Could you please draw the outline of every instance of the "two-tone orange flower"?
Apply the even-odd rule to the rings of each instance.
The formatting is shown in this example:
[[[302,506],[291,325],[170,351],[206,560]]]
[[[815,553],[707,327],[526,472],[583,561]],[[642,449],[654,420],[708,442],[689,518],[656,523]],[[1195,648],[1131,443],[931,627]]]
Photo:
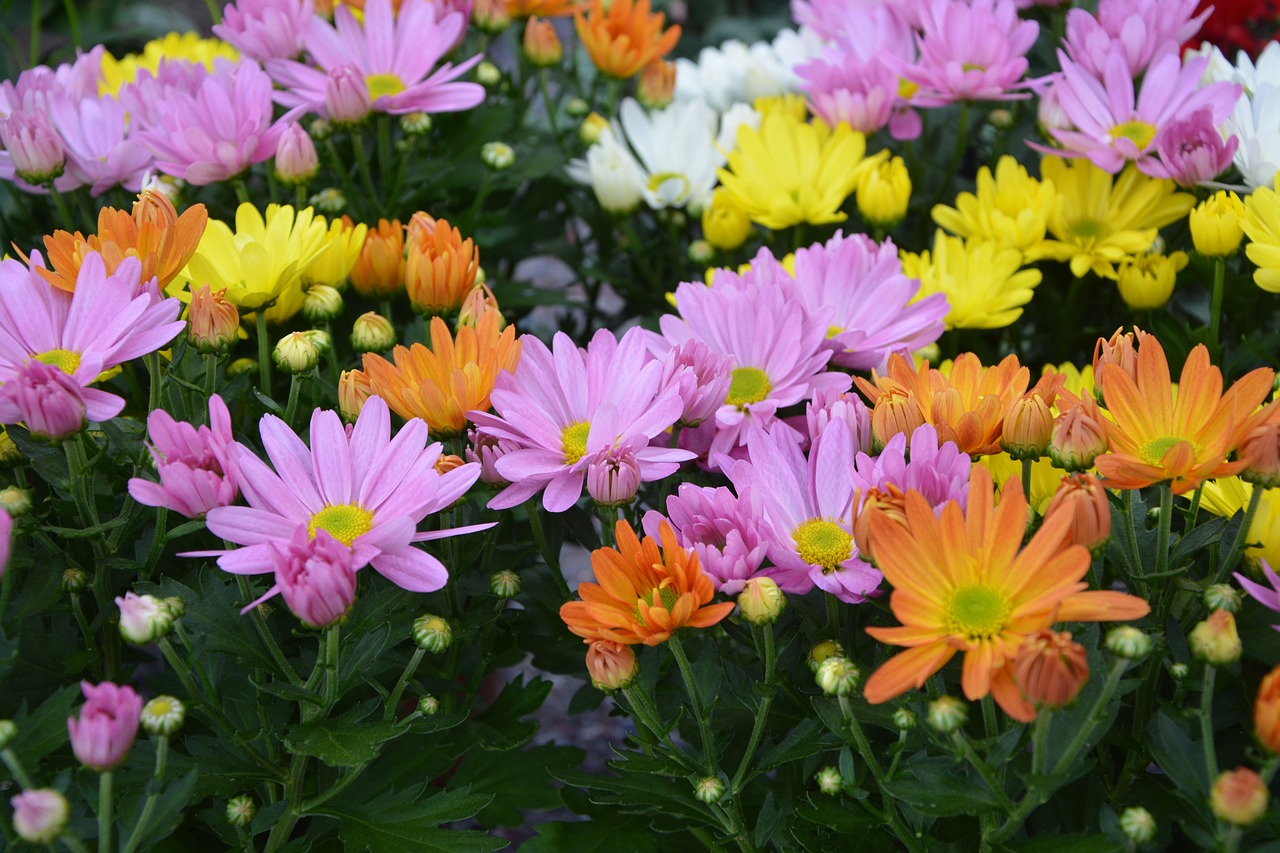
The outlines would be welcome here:
[[[999,503],[993,506],[993,481],[985,466],[973,466],[966,511],[949,501],[938,518],[925,498],[913,490],[906,495],[906,524],[876,514],[871,520],[877,563],[893,590],[889,604],[902,626],[866,629],[876,640],[908,648],[882,665],[866,682],[864,692],[869,703],[880,704],[922,684],[958,653],[963,653],[962,688],[972,701],[990,694],[1011,717],[1024,722],[1035,717],[1035,708],[1026,701],[1015,682],[1013,664],[1026,639],[1058,622],[1138,619],[1150,612],[1148,604],[1135,596],[1111,591],[1087,591],[1083,579],[1092,561],[1087,550],[1066,540],[1073,519],[1069,511],[1051,510],[1025,548],[1020,549],[1027,516],[1027,504],[1018,481],[1013,477],[1003,486]]]
[[[525,18],[536,16],[547,18],[568,15],[578,10],[583,4],[582,0],[506,0],[508,14],[513,18]]]
[[[405,228],[398,219],[390,221],[380,219],[376,228],[369,228],[355,265],[350,268],[349,277],[352,285],[357,292],[367,297],[380,298],[392,295],[403,289],[405,274]]]
[[[614,0],[607,8],[603,0],[592,0],[590,8],[584,13],[580,9],[574,12],[576,31],[590,58],[600,72],[613,78],[627,79],[637,74],[650,63],[663,57],[673,49],[682,33],[678,24],[663,31],[665,15],[661,13],[651,13],[649,0]]]
[[[1271,389],[1275,371],[1260,367],[1243,376],[1224,395],[1221,371],[1210,363],[1208,349],[1202,344],[1193,348],[1183,369],[1175,398],[1166,356],[1160,342],[1148,334],[1138,347],[1134,374],[1111,362],[1101,368],[1101,382],[1105,387],[1105,400],[1111,419],[1106,423],[1110,451],[1097,457],[1094,464],[1109,488],[1136,489],[1169,481],[1174,494],[1182,494],[1197,487],[1204,479],[1233,475],[1245,467],[1245,461],[1227,462],[1227,458],[1244,436],[1239,433]]]
[[[194,205],[178,215],[172,202],[162,193],[149,190],[142,193],[129,212],[109,207],[99,210],[97,233],[85,236],[79,232],[71,233],[60,230],[44,238],[49,269],[37,268],[37,272],[53,286],[65,291],[74,291],[79,269],[85,255],[97,251],[103,258],[107,274],[111,274],[126,257],[137,257],[142,263],[142,282],[157,276],[161,290],[184,268],[195,252],[207,224],[208,214],[204,204]]]
[[[390,408],[405,419],[421,418],[428,424],[431,434],[437,436],[463,435],[468,423],[467,412],[489,409],[491,394],[500,371],[514,372],[521,354],[521,343],[516,339],[514,325],[501,330],[502,318],[498,312],[485,312],[474,327],[460,326],[455,342],[443,320],[437,317],[430,322],[431,349],[417,343],[409,348],[398,346],[393,351],[394,365],[375,353],[365,353],[363,367],[373,393],[385,400]]]
[[[463,239],[458,229],[452,227],[443,219],[432,220],[429,227],[410,227],[410,239],[404,274],[405,289],[413,307],[420,312],[431,314],[451,313],[458,309],[475,284],[479,269],[479,251],[471,238]]]
[[[710,604],[714,591],[711,581],[702,570],[697,557],[680,546],[671,527],[665,520],[660,523],[661,551],[652,537],[640,541],[628,522],[619,520],[616,527],[617,548],[602,548],[592,552],[592,566],[597,583],[583,582],[577,589],[582,600],[565,603],[559,614],[572,633],[587,639],[608,640],[624,644],[659,645],[682,627],[706,628],[717,624],[734,609],[734,602]]]

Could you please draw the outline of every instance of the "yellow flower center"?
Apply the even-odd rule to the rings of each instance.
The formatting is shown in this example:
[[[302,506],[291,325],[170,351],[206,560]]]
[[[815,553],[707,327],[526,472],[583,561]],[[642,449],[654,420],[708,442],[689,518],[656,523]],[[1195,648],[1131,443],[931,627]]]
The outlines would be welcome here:
[[[919,89],[919,85],[914,82],[900,77],[898,84],[898,95],[905,100],[909,100]]]
[[[797,552],[801,559],[810,564],[820,566],[825,575],[838,570],[841,563],[850,557],[854,540],[852,535],[830,520],[814,518],[807,521],[792,531],[792,538],[796,542]]]
[[[406,86],[397,75],[387,73],[370,75],[366,77],[366,83],[371,102],[382,96],[393,96],[405,90]]]
[[[828,328],[826,339],[832,339],[846,330],[841,327],[833,325]]]
[[[74,373],[81,363],[81,354],[63,349],[55,349],[46,352],[32,355],[34,360],[56,367],[69,375]]]
[[[1184,442],[1190,443],[1186,438],[1171,436],[1163,436],[1147,443],[1140,449],[1140,455],[1144,462],[1153,465],[1159,465],[1170,450],[1177,445]]]
[[[579,461],[586,452],[586,445],[591,423],[583,421],[569,425],[562,430],[562,446],[565,457],[565,463],[571,465]]]
[[[330,505],[313,515],[308,525],[308,531],[311,538],[315,537],[318,530],[325,530],[338,541],[347,546],[351,546],[354,539],[371,530],[374,516],[372,512],[357,504]]]
[[[963,636],[973,640],[988,639],[997,635],[1004,629],[1013,607],[1007,595],[1000,590],[983,584],[974,584],[956,589],[947,606],[947,628],[950,633]]]
[[[1131,140],[1140,149],[1145,149],[1153,140],[1157,132],[1156,127],[1150,123],[1134,120],[1112,126],[1110,134],[1113,139],[1124,138]]]
[[[154,717],[162,717],[171,713],[173,709],[171,703],[166,699],[162,697],[158,697],[149,703],[151,715]]]
[[[966,72],[973,71],[985,71],[986,67],[980,64],[970,63],[964,63],[962,66],[962,71]]]
[[[672,610],[679,598],[675,591],[667,586],[664,580],[664,585],[653,590],[642,598],[650,607],[659,606],[668,611]],[[647,627],[639,606],[639,599],[632,615],[641,626]]]
[[[683,174],[672,172],[660,172],[652,175],[649,179],[647,187],[649,191],[655,193],[664,199],[676,203],[682,202],[687,198],[690,188],[688,178]]]
[[[725,404],[738,406],[762,401],[768,397],[772,387],[767,375],[761,369],[750,367],[743,367],[732,370],[730,387]]]

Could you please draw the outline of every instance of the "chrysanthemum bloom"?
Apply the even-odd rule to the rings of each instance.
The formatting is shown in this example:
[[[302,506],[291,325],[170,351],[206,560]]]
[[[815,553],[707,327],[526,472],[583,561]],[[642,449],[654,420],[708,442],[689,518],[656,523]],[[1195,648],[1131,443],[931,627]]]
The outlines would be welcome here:
[[[99,211],[97,233],[86,237],[79,232],[73,234],[60,230],[44,238],[47,259],[52,269],[37,268],[37,272],[55,287],[68,291],[74,290],[81,263],[87,253],[96,252],[101,256],[108,274],[113,273],[126,256],[138,258],[142,264],[140,278],[144,282],[156,277],[161,290],[186,266],[195,252],[207,225],[208,215],[204,204],[195,204],[178,215],[173,203],[162,193],[146,189],[134,203],[130,213],[106,206]]]
[[[219,567],[234,574],[262,574],[275,572],[274,547],[291,541],[300,524],[312,535],[322,529],[351,550],[354,570],[368,565],[401,588],[414,592],[433,592],[447,581],[448,571],[440,561],[410,543],[488,529],[492,523],[414,535],[423,518],[455,503],[479,477],[479,465],[464,465],[442,476],[433,468],[443,449],[439,442],[428,445],[426,422],[413,418],[392,439],[388,406],[378,397],[369,398],[349,435],[334,411],[316,409],[311,419],[310,449],[280,418],[264,415],[260,427],[263,445],[275,471],[242,445],[232,447],[232,459],[247,505],[213,508],[207,515],[208,528],[217,536],[244,547],[227,551],[197,552],[183,556],[218,556]],[[279,590],[273,585],[267,597]]]
[[[672,26],[664,31],[665,14],[651,13],[649,0],[619,0],[606,4],[601,0],[593,0],[584,14],[581,8],[574,11],[575,29],[592,62],[601,73],[620,79],[627,79],[638,73],[649,63],[666,55],[674,48],[681,34],[681,26]]]
[[[920,58],[913,64],[903,63],[900,74],[921,88],[912,97],[913,102],[926,106],[942,106],[956,101],[1003,100],[1022,96],[1015,92],[1028,68],[1026,53],[1036,41],[1040,26],[1032,21],[1020,21],[1013,0],[973,0],[972,4],[935,0],[923,10],[919,40]]]
[[[676,101],[702,100],[718,112],[725,113],[735,106],[755,105],[759,99],[796,91],[800,82],[793,69],[817,54],[824,45],[813,33],[800,34],[784,28],[772,42],[760,41],[748,44],[732,39],[715,46],[706,46],[699,51],[696,62],[685,58],[676,59]]]
[[[1123,54],[1115,50],[1109,57],[1101,81],[1072,62],[1061,50],[1062,76],[1053,84],[1058,100],[1075,129],[1050,131],[1069,156],[1088,158],[1094,165],[1114,175],[1131,161],[1144,173],[1163,178],[1170,170],[1154,165],[1157,136],[1175,122],[1186,121],[1202,110],[1209,112],[1209,124],[1215,128],[1227,118],[1241,93],[1239,85],[1227,83],[1198,84],[1209,60],[1203,58],[1191,59],[1184,65],[1176,52],[1157,57],[1145,77],[1135,102],[1134,80],[1126,68]]]
[[[92,196],[98,196],[115,186],[122,186],[131,192],[140,191],[144,173],[153,166],[152,155],[131,136],[125,106],[113,96],[100,98],[84,98],[76,102],[66,97],[53,98],[49,112],[67,153],[66,170],[78,183],[89,186]]]
[[[238,0],[225,6],[221,23],[211,27],[214,34],[235,47],[246,57],[260,61],[271,59],[294,59],[302,52],[305,34],[312,24],[315,8],[314,0]]]
[[[843,124],[832,128],[818,119],[810,123],[782,114],[766,116],[758,130],[745,126],[738,128],[736,149],[729,154],[727,168],[717,170],[720,180],[732,199],[756,222],[772,230],[779,230],[803,223],[824,224],[844,221],[848,216],[838,209],[861,181],[863,173],[889,156],[884,151],[865,159],[866,137]]]
[[[1110,365],[1103,367],[1106,401],[1111,418],[1107,425],[1111,450],[1094,461],[1109,488],[1135,489],[1169,481],[1175,495],[1196,488],[1203,479],[1236,474],[1246,463],[1226,461],[1239,440],[1238,429],[1271,390],[1274,370],[1259,367],[1238,380],[1224,395],[1221,371],[1211,364],[1207,348],[1202,344],[1193,348],[1182,372],[1175,401],[1164,349],[1155,338],[1149,335],[1137,350],[1136,380],[1121,368]]]
[[[661,644],[683,627],[704,628],[716,625],[735,608],[733,602],[710,603],[714,593],[712,583],[702,570],[697,557],[680,547],[670,524],[660,523],[661,551],[653,536],[640,541],[627,521],[619,520],[616,527],[617,548],[602,548],[592,552],[592,567],[597,583],[585,582],[579,585],[578,592],[582,600],[564,603],[559,612],[570,632],[589,640],[606,640],[628,645],[641,643],[651,646]]]
[[[233,46],[218,39],[205,39],[195,32],[172,32],[144,44],[142,52],[127,54],[118,59],[108,52],[102,53],[99,93],[103,95],[115,95],[125,86],[148,74],[157,76],[168,67],[182,66],[186,69],[198,69],[204,72],[211,72],[220,65],[229,65],[238,62],[239,54]]]
[[[932,208],[932,218],[940,226],[958,236],[974,241],[984,240],[1025,253],[1044,242],[1049,218],[1054,208],[1056,194],[1052,181],[1032,179],[1024,166],[1011,156],[1005,155],[998,160],[994,173],[985,165],[979,168],[976,180],[976,193],[961,192],[956,198],[955,207],[937,205]]]
[[[1072,9],[1067,13],[1064,46],[1070,57],[1088,73],[1100,80],[1104,77],[1109,56],[1118,53],[1124,61],[1123,68],[1131,78],[1138,78],[1158,56],[1178,54],[1181,45],[1190,41],[1210,14],[1208,10],[1196,16],[1197,0],[1100,0],[1096,17],[1083,9]]]
[[[776,411],[811,397],[821,389],[847,390],[851,383],[847,374],[825,371],[831,351],[826,346],[826,320],[806,311],[798,301],[789,297],[781,285],[788,273],[763,249],[744,278],[725,270],[717,270],[713,286],[685,282],[677,288],[675,299],[681,316],[664,315],[660,320],[663,337],[676,347],[694,339],[704,342],[714,353],[729,357],[732,366],[728,393],[715,414],[711,458],[745,444],[750,426],[768,427],[775,421]]]
[[[293,316],[302,306],[304,294],[300,281],[302,272],[324,249],[326,222],[309,207],[295,213],[293,206],[269,204],[264,215],[251,203],[246,202],[237,207],[234,232],[221,220],[210,221],[191,260],[169,288],[169,292],[208,283],[214,288],[226,290],[225,298],[245,313],[265,309],[270,322],[280,322]]]
[[[891,353],[908,354],[936,341],[943,331],[943,319],[949,308],[946,296],[937,293],[918,299],[919,282],[904,275],[896,246],[889,240],[879,244],[862,234],[844,236],[839,231],[830,241],[795,252],[793,280],[784,284],[809,313],[827,322],[833,363],[853,370],[882,369]]]
[[[1167,255],[1147,253],[1138,254],[1121,262],[1118,269],[1117,286],[1121,296],[1129,307],[1136,310],[1155,310],[1165,305],[1172,296],[1178,274],[1188,264],[1188,255],[1183,252],[1173,252]]]
[[[137,131],[137,139],[155,155],[157,169],[197,185],[205,185],[234,178],[252,165],[268,159],[274,154],[284,123],[273,122],[270,79],[254,61],[245,61],[232,68],[221,68],[203,79],[193,96],[180,91],[171,92],[168,99],[160,104],[156,123]]]
[[[1048,505],[1046,513],[1053,512],[1059,506],[1069,507],[1073,520],[1068,535],[1069,542],[1084,546],[1094,554],[1100,553],[1110,537],[1111,525],[1111,510],[1104,484],[1094,474],[1078,472],[1062,478],[1061,484]]]
[[[1194,208],[1188,218],[1189,227],[1195,250],[1206,257],[1225,257],[1237,251],[1244,236],[1242,223],[1245,215],[1245,205],[1236,193],[1224,190],[1214,194]]]
[[[398,219],[390,221],[379,219],[376,229],[368,229],[357,258],[349,273],[352,285],[357,292],[368,297],[379,298],[389,296],[401,290],[405,283],[405,229]]]
[[[1275,190],[1260,187],[1244,199],[1244,216],[1239,223],[1249,240],[1245,248],[1249,260],[1255,265],[1254,280],[1258,287],[1272,293],[1280,292],[1280,221],[1275,217],[1280,216],[1280,197]]]
[[[681,483],[675,494],[667,497],[665,514],[653,509],[644,515],[643,524],[646,535],[652,538],[660,537],[660,524],[670,523],[681,546],[692,551],[718,591],[728,595],[737,595],[749,579],[758,575],[775,578],[784,572],[772,567],[761,569],[767,555],[767,542],[752,510],[750,493],[736,495],[726,487],[700,487],[690,483]],[[813,586],[805,576],[800,585],[806,590]]]
[[[1248,571],[1256,577],[1260,571],[1259,566],[1264,561],[1272,565],[1280,565],[1280,488],[1263,490],[1254,518],[1246,535],[1246,545],[1243,552],[1243,561]],[[1246,508],[1251,501],[1255,487],[1235,476],[1205,481],[1202,496],[1201,506],[1204,510],[1225,518],[1231,518]]]
[[[1201,109],[1184,118],[1169,122],[1156,137],[1155,144],[1157,159],[1149,162],[1146,172],[1155,177],[1173,179],[1180,187],[1189,188],[1212,181],[1231,167],[1234,155],[1240,142],[1234,135],[1225,139],[1213,122],[1212,113],[1206,109]]]
[[[732,365],[728,357],[714,352],[702,341],[693,339],[669,349],[664,357],[661,386],[675,385],[685,407],[678,422],[681,427],[695,427],[715,415],[729,393]]]
[[[871,381],[855,376],[857,386],[877,410],[896,397],[905,397],[906,406],[915,407],[923,421],[935,425],[940,442],[954,441],[963,452],[974,456],[998,452],[1004,417],[1014,401],[1026,391],[1030,375],[1028,368],[1020,365],[1015,355],[1009,355],[997,365],[984,368],[976,355],[965,352],[955,359],[948,376],[923,361],[916,370],[901,356],[891,355],[886,375],[873,374]],[[876,435],[884,442],[890,436]]]
[[[1274,187],[1276,174],[1280,166],[1280,77],[1274,76],[1265,81],[1261,81],[1238,101],[1222,128],[1223,133],[1240,140],[1233,159],[1247,187]]]
[[[435,436],[454,437],[464,434],[468,423],[468,413],[473,410],[487,411],[490,406],[490,395],[500,372],[514,373],[519,362],[522,344],[515,339],[515,326],[500,331],[500,314],[488,311],[475,327],[459,326],[456,343],[443,320],[435,316],[430,323],[431,348],[415,343],[409,349],[398,345],[393,352],[394,365],[375,353],[366,353],[362,364],[372,392],[385,400],[392,410],[405,419],[422,418]]]
[[[924,300],[942,294],[948,307],[945,322],[946,329],[967,328],[1004,328],[1019,318],[1043,278],[1039,270],[1022,268],[1024,257],[1018,250],[978,238],[965,239],[949,236],[939,228],[935,233],[932,252],[928,250],[917,253],[902,252],[901,259],[903,275],[920,281],[919,294]]]
[[[584,5],[584,0],[505,0],[508,12],[512,18],[526,18],[534,16],[547,17],[555,17],[568,15],[573,13]]]
[[[861,56],[842,39],[839,48],[795,69],[803,81],[802,87],[816,116],[830,125],[847,124],[856,131],[869,135],[886,126],[896,140],[916,139],[921,131],[921,120],[902,93],[901,80],[893,64],[880,55]]]
[[[123,399],[110,394],[83,387],[74,378],[55,366],[32,360],[19,366],[0,388],[0,424],[24,424],[32,435],[56,443],[80,431],[88,419],[99,422],[111,419],[123,408]],[[94,399],[92,412],[85,393],[100,395]]]
[[[879,704],[921,685],[959,652],[965,654],[961,686],[970,701],[991,694],[1010,717],[1025,722],[1035,718],[1035,708],[1023,698],[1014,680],[1013,663],[1025,640],[1058,622],[1129,620],[1143,617],[1151,610],[1145,601],[1125,593],[1087,590],[1083,580],[1091,563],[1086,548],[1065,543],[1071,517],[1063,511],[1050,513],[1025,547],[1020,549],[1027,518],[1027,502],[1016,479],[1005,484],[998,504],[993,504],[993,483],[987,470],[979,465],[972,471],[967,508],[963,512],[956,502],[946,504],[939,519],[922,495],[907,493],[905,525],[878,517],[872,519],[877,562],[893,589],[890,606],[903,627],[867,628],[867,632],[879,641],[908,648],[873,672],[863,690],[869,703]]]
[[[105,682],[95,685],[83,680],[80,687],[87,701],[81,708],[78,717],[68,718],[67,724],[73,751],[78,761],[93,770],[102,771],[110,770],[123,761],[136,737],[142,709],[142,700],[132,688]]]
[[[265,64],[273,79],[280,85],[275,94],[277,102],[290,109],[291,116],[307,112],[325,113],[328,73],[343,66],[353,66],[363,78],[373,111],[392,114],[452,112],[471,109],[484,100],[484,88],[477,83],[457,81],[483,57],[476,55],[455,66],[450,62],[438,63],[454,47],[467,25],[466,17],[427,0],[404,0],[397,15],[390,0],[368,0],[361,22],[345,4],[334,9],[334,24],[315,19],[304,34],[305,48],[317,67],[286,59],[268,59]]]
[[[415,240],[411,234],[405,263],[404,280],[405,290],[413,307],[420,312],[428,314],[445,314],[455,312],[475,283],[480,264],[479,251],[469,236],[464,242],[458,229],[443,219],[436,219],[432,228],[419,230]]]
[[[1056,710],[1071,704],[1077,697],[1089,678],[1087,653],[1083,646],[1073,640],[1071,632],[1058,632],[1043,630],[1031,635],[1023,642],[1013,663],[1013,678],[1023,697],[1035,707]]]
[[[520,362],[514,373],[500,371],[491,398],[496,415],[473,410],[468,415],[481,434],[510,442],[516,447],[497,460],[496,470],[512,484],[488,503],[491,509],[508,509],[543,491],[543,506],[552,513],[568,510],[581,495],[587,470],[593,461],[614,451],[631,450],[640,464],[643,482],[670,476],[682,462],[694,457],[691,452],[651,445],[652,440],[680,419],[684,405],[675,386],[660,387],[662,364],[646,353],[645,331],[634,327],[619,340],[606,330],[597,331],[585,351],[575,346],[567,335],[557,332],[550,350],[534,336],[523,336]]]
[[[275,566],[275,584],[289,609],[308,628],[321,628],[343,620],[354,602],[357,582],[353,565],[352,551],[324,529],[317,529],[310,535],[307,527],[299,525],[290,541],[272,543]],[[256,606],[255,602],[247,606],[243,613]]]
[[[1253,713],[1254,731],[1259,743],[1272,755],[1280,754],[1280,665],[1270,671],[1263,679],[1258,689],[1254,704]]]
[[[1173,181],[1148,178],[1132,167],[1126,167],[1114,181],[1111,175],[1086,161],[1079,160],[1069,163],[1057,157],[1047,157],[1042,161],[1041,174],[1054,185],[1058,196],[1047,226],[1053,238],[1027,250],[1027,261],[1050,259],[1070,263],[1073,276],[1082,277],[1090,270],[1101,277],[1114,279],[1117,275],[1115,266],[1127,256],[1148,250],[1161,227],[1183,218],[1196,203],[1193,195],[1178,192]]]
[[[63,190],[74,188],[80,181],[74,175],[64,174],[66,162],[66,146],[48,115],[39,109],[13,111],[0,120],[0,141],[4,148],[4,157],[0,159],[0,176],[9,179],[18,178],[31,190],[59,178],[58,189]]]
[[[356,224],[347,215],[330,221],[323,248],[318,256],[307,266],[302,275],[303,282],[310,285],[321,284],[341,289],[359,258],[368,233],[368,226],[362,223]]]
[[[587,151],[583,158],[572,160],[566,167],[566,174],[580,184],[591,186],[598,203],[605,211],[615,214],[627,214],[635,210],[643,200],[647,179],[643,168],[633,154],[607,124],[598,139]]]
[[[233,504],[238,495],[237,481],[231,462],[230,448],[234,443],[229,412],[221,397],[215,394],[208,399],[209,425],[197,427],[187,422],[177,422],[163,409],[152,410],[147,419],[150,452],[159,477],[158,483],[142,478],[132,478],[128,485],[129,492],[138,502],[148,506],[165,507],[188,518],[203,517],[211,508]]]

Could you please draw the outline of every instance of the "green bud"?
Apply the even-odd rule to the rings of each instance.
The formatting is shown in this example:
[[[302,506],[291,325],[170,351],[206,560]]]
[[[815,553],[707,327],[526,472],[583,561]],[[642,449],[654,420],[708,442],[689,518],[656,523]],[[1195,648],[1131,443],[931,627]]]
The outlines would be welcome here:
[[[182,726],[185,720],[185,706],[180,700],[173,696],[162,695],[152,699],[143,707],[140,718],[143,729],[153,736],[160,735],[168,736],[177,732]]]
[[[1125,836],[1137,845],[1149,844],[1155,837],[1157,829],[1156,821],[1147,809],[1137,806],[1125,808],[1121,814],[1119,820],[1120,827]]]
[[[819,789],[823,794],[833,796],[839,794],[843,788],[844,784],[844,780],[837,768],[829,766],[825,766],[818,771],[815,778]]]
[[[417,618],[413,624],[412,635],[415,642],[421,649],[434,653],[441,653],[448,649],[452,642],[452,629],[448,622],[441,617],[430,614],[426,614]]]
[[[908,708],[898,708],[893,715],[893,723],[899,730],[908,731],[915,728],[918,722],[916,714]]]
[[[1140,660],[1150,653],[1152,644],[1149,636],[1140,630],[1131,626],[1120,626],[1109,630],[1105,640],[1105,647],[1110,653],[1119,657],[1134,660]]]
[[[726,790],[725,784],[718,777],[704,777],[695,784],[695,795],[702,803],[711,804],[718,802],[723,796]]]
[[[8,749],[14,741],[18,733],[18,729],[15,723],[10,719],[0,720],[0,750]]]
[[[949,734],[958,730],[964,726],[967,721],[968,711],[967,705],[958,698],[951,696],[943,696],[928,705],[927,721],[931,728],[942,734]]]
[[[439,700],[434,696],[429,694],[424,696],[419,700],[418,707],[419,712],[425,716],[432,716],[438,713],[441,706]]]
[[[252,821],[256,813],[256,804],[252,797],[244,794],[233,798],[228,802],[225,813],[228,822],[237,827],[247,827]]]
[[[862,674],[858,666],[842,655],[838,656],[833,655],[822,662],[815,675],[815,680],[827,696],[835,696],[842,697],[850,695],[854,692],[861,680]]]
[[[503,599],[513,598],[520,593],[522,585],[519,575],[512,570],[503,570],[492,575],[490,579],[490,591],[497,597]]]

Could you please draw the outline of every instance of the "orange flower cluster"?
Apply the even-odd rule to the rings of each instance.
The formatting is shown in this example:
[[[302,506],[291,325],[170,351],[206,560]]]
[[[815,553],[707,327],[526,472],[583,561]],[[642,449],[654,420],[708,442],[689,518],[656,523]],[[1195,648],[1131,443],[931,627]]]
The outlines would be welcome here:
[[[574,11],[576,31],[591,60],[602,74],[620,79],[630,79],[652,62],[662,58],[674,48],[681,34],[681,28],[677,25],[664,30],[665,14],[651,13],[649,0],[613,0],[606,10],[603,0],[593,0],[585,15],[581,10]]]

